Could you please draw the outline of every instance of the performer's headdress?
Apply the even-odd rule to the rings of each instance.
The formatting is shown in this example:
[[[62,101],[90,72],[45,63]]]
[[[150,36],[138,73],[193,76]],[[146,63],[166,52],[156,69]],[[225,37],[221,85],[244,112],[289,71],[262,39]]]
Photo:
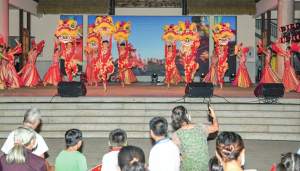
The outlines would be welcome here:
[[[35,49],[37,46],[36,42],[33,40],[31,40],[31,41],[33,48],[31,49]]]
[[[243,42],[242,44],[241,42],[239,46],[243,46]]]

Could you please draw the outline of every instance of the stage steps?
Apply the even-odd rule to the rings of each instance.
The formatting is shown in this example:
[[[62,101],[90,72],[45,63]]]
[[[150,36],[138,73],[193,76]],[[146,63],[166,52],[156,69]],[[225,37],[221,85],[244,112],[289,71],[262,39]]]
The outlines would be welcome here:
[[[44,97],[8,97],[0,99],[0,138],[6,138],[10,132],[22,124],[22,118],[25,111],[32,107],[39,108],[42,113],[42,123],[38,130],[43,137],[48,138],[63,138],[67,129],[76,128],[82,130],[84,138],[107,138],[111,130],[118,128],[124,129],[130,138],[150,138],[149,127],[149,121],[156,116],[161,116],[166,118],[169,123],[169,136],[172,136],[173,129],[171,125],[171,111],[175,106],[182,105],[186,107],[191,115],[193,123],[200,123],[210,124],[206,113],[207,106],[201,98],[187,99],[183,100],[179,98],[147,98],[101,97],[82,97],[78,98]],[[220,131],[234,131],[239,133],[244,139],[267,140],[283,140],[300,141],[300,99],[280,99],[278,104],[268,104],[258,103],[257,99],[251,98],[227,98],[226,100],[221,98],[211,98],[212,107],[216,110],[220,125]]]

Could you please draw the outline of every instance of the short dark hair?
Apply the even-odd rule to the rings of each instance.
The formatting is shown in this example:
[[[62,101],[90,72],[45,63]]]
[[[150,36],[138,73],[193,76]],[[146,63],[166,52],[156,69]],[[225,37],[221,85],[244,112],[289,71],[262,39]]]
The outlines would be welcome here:
[[[103,43],[109,43],[109,41],[108,40],[104,40],[104,41],[101,42]]]
[[[120,46],[125,46],[125,43],[121,43]]]
[[[125,131],[121,129],[117,129],[113,131],[112,131],[109,136],[109,139],[111,146],[116,147],[123,147],[125,144],[127,140],[127,135]]]
[[[165,118],[161,117],[154,117],[150,122],[149,124],[150,128],[150,130],[152,130],[154,134],[154,135],[159,136],[165,136],[167,135],[168,125],[167,120]]]
[[[71,147],[76,145],[81,139],[82,141],[82,132],[80,130],[76,129],[72,129],[68,130],[65,134],[65,140],[67,147]]]
[[[132,170],[143,171],[141,167],[145,165],[145,155],[142,149],[138,147],[132,146],[126,146],[128,147],[123,147],[120,151],[118,155],[118,164],[120,168],[122,171],[126,170],[127,171],[126,168],[130,168],[127,170]],[[135,158],[139,161],[136,161],[132,163],[130,162]]]
[[[293,171],[291,170],[298,171],[300,170],[300,155],[296,153],[294,153],[288,152],[290,153],[282,154],[281,157],[281,162],[285,167],[288,171]]]

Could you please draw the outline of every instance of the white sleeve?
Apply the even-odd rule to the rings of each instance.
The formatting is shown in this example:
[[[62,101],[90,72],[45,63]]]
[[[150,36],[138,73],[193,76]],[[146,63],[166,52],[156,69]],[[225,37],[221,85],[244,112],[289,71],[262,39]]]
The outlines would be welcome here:
[[[43,154],[49,150],[48,147],[45,142],[42,136],[37,133],[36,134],[36,143],[35,148],[37,144],[37,149],[33,151],[33,155],[34,154],[38,156],[42,155]]]
[[[155,154],[152,153],[155,153],[154,149],[152,148],[149,155],[149,165],[148,169],[151,171],[156,171],[157,164],[156,161],[157,157],[156,159]]]
[[[14,131],[12,131],[7,138],[1,150],[6,154],[8,154],[8,152],[9,152],[12,147],[13,149],[14,143]]]
[[[104,155],[102,161],[102,166],[101,171],[109,171],[107,166],[108,164],[106,160],[106,155]]]

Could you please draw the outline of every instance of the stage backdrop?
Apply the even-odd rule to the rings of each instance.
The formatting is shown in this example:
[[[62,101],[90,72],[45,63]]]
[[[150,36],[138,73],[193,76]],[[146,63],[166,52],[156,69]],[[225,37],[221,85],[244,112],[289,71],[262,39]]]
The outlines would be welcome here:
[[[129,58],[130,62],[134,62],[134,67],[132,68],[136,76],[148,76],[155,72],[160,76],[165,76],[165,42],[161,39],[164,31],[164,26],[172,24],[177,25],[179,21],[184,21],[188,20],[192,23],[193,22],[197,23],[198,27],[198,31],[200,35],[200,40],[201,44],[198,50],[196,57],[196,62],[198,62],[200,66],[196,74],[198,76],[207,71],[209,67],[208,61],[209,59],[208,55],[209,47],[209,18],[206,16],[188,16],[184,17],[148,16],[112,16],[114,24],[118,21],[131,21],[131,31],[129,39],[129,43],[132,49]],[[181,45],[179,41],[177,43],[177,49],[178,51],[176,59],[176,64],[178,68],[181,75],[184,75],[184,70],[183,63],[179,63],[182,57],[179,52],[181,49],[180,47]],[[115,72],[117,72],[117,61],[119,57],[116,43],[113,39],[112,51],[113,61],[115,65]],[[88,16],[88,24],[90,25],[95,23],[96,16]]]
[[[234,48],[237,42],[236,39],[236,27],[237,23],[236,20],[236,16],[215,16],[215,20],[214,18],[215,24],[226,23],[230,23],[230,27],[232,31],[234,34],[234,36],[228,44],[228,58],[227,63],[228,61],[228,67],[229,67],[226,73],[225,72],[225,76],[229,76],[232,74],[236,74],[236,56],[234,53]],[[244,47],[246,46],[248,45],[244,45]],[[246,32],[245,34],[247,34]]]
[[[83,31],[83,16],[81,15],[62,15],[61,14],[60,19],[64,20],[68,18],[69,19],[75,20],[77,21],[77,25],[78,35],[76,38],[77,45],[76,47],[75,56],[75,60],[77,64],[78,68],[78,71],[82,71],[82,67],[83,55],[82,51],[83,49],[83,39],[82,35]],[[62,55],[60,65],[61,71],[62,71],[64,75],[66,75],[65,71],[65,67],[64,62],[65,64],[65,59]]]

